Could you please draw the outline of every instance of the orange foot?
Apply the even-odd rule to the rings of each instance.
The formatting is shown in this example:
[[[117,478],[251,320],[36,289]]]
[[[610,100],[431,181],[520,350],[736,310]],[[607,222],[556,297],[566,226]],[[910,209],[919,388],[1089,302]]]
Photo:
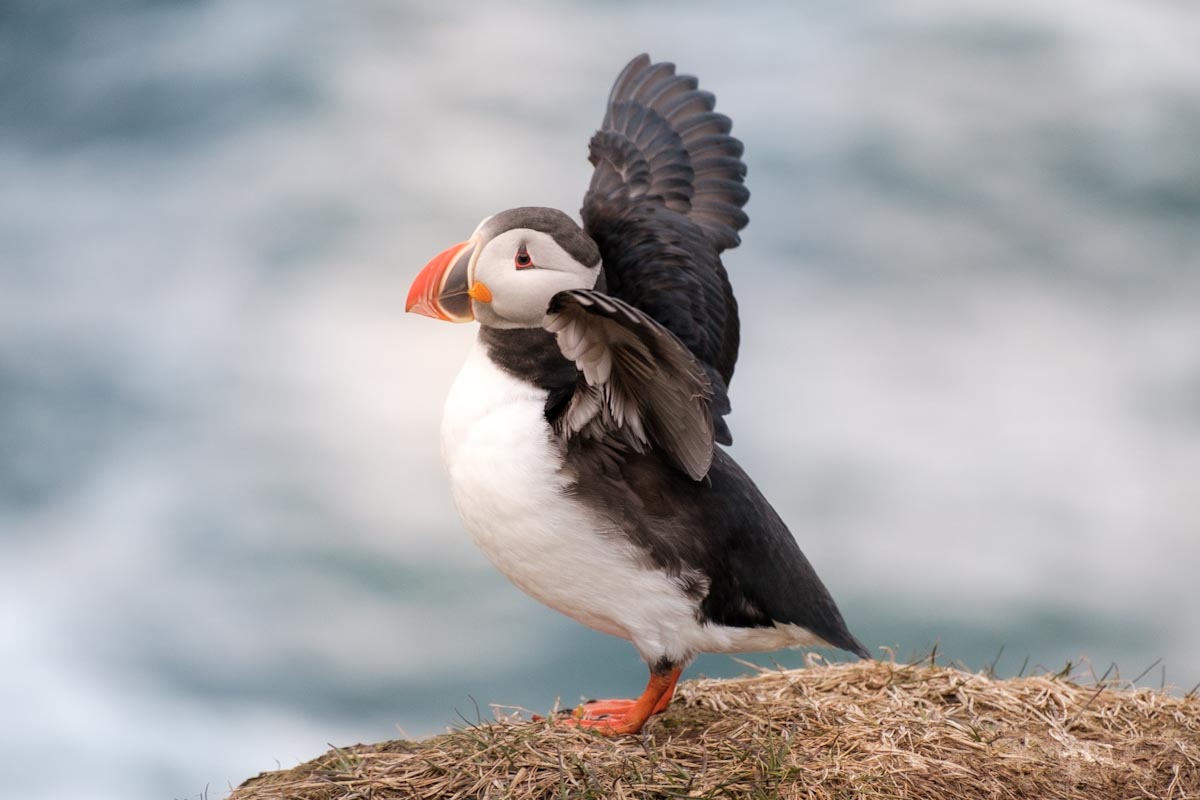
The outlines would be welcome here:
[[[681,668],[675,668],[667,672],[651,674],[647,687],[642,696],[635,700],[616,699],[591,701],[582,705],[569,717],[560,720],[561,724],[590,729],[605,735],[629,734],[639,732],[651,715],[664,712],[672,698],[681,673]]]

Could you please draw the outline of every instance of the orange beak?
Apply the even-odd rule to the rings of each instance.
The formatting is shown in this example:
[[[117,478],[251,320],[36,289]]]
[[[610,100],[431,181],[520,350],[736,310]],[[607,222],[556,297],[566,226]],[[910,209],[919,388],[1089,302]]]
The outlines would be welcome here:
[[[411,285],[406,302],[406,310],[449,322],[471,322],[474,318],[471,302],[469,275],[477,243],[474,239],[454,245],[435,256],[420,272]]]

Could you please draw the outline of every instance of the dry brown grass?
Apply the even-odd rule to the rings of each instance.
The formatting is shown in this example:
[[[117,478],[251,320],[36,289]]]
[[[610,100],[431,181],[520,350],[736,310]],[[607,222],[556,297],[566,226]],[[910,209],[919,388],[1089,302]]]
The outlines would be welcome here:
[[[683,683],[669,711],[649,724],[641,735],[610,739],[548,723],[503,719],[417,742],[398,741],[336,749],[295,769],[259,774],[234,791],[230,800],[392,798],[777,798],[910,798],[914,800],[1005,798],[1120,800],[1127,798],[1200,798],[1200,698],[1120,687],[1111,682],[1084,686],[1054,674],[1002,680],[945,667],[866,662],[761,674],[733,680],[702,680]]]

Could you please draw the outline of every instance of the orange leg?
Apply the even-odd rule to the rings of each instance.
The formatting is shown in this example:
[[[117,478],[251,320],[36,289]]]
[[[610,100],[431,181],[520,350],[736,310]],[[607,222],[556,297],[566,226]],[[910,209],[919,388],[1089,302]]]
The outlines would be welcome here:
[[[574,717],[579,718],[590,718],[595,719],[608,715],[627,713],[637,701],[629,699],[603,699],[587,701],[574,710]],[[676,670],[669,673],[673,677],[667,689],[653,709],[652,714],[656,715],[664,712],[673,698],[676,685],[680,676],[680,671]]]
[[[574,716],[564,721],[568,724],[589,728],[606,735],[638,733],[650,716],[665,711],[671,699],[683,669],[677,667],[662,673],[652,673],[645,691],[637,700],[602,700],[584,704]]]

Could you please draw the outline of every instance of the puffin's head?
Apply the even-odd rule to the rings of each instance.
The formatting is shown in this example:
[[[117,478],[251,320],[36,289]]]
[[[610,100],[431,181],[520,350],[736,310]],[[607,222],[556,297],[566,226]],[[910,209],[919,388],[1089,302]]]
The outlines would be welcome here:
[[[594,242],[565,213],[551,208],[525,207],[503,211],[482,221],[468,241],[452,246],[433,258],[415,279],[408,294],[406,310],[452,322],[478,321],[484,325],[500,328],[529,328],[541,326],[551,298],[562,290],[595,288],[601,271],[599,250]]]

